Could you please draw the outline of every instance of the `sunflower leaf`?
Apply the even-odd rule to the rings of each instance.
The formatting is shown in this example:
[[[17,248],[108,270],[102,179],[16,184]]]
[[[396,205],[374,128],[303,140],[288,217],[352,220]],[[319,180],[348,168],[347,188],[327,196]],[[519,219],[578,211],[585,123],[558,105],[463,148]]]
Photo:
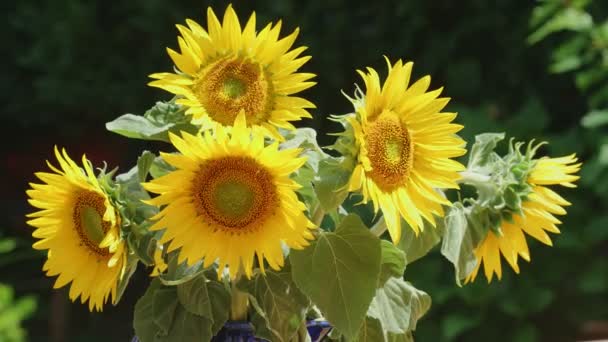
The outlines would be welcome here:
[[[191,133],[197,133],[198,127],[190,123],[191,117],[184,115],[183,110],[181,107],[170,102],[158,102],[142,116],[131,114],[125,114],[106,124],[106,129],[110,131],[130,138],[146,140],[152,140],[169,142],[168,133],[171,132],[177,133],[184,131]]]
[[[367,315],[364,322],[361,326],[357,335],[353,342],[374,342],[385,341],[384,333],[382,329],[382,324],[378,319],[368,316]]]
[[[424,230],[420,232],[417,236],[409,226],[402,229],[402,236],[396,247],[405,252],[406,264],[409,264],[423,257],[435,246],[441,241],[441,237],[443,233],[443,227],[439,223],[436,228],[427,224]],[[405,226],[408,224],[403,221],[401,222]]]
[[[207,284],[207,293],[208,291],[211,306],[211,310],[213,318],[212,333],[214,336],[218,333],[228,319],[229,317],[229,310],[225,309],[230,306],[231,296],[227,289],[220,282],[214,281],[208,281]]]
[[[477,260],[474,254],[474,248],[478,245],[484,233],[478,231],[479,225],[469,223],[467,218],[466,209],[458,202],[451,207],[444,220],[446,226],[441,248],[441,254],[454,265],[456,282],[460,286],[461,280],[466,278],[474,269],[477,263]]]
[[[138,178],[139,182],[145,182],[150,169],[157,155],[149,151],[143,151],[139,158],[138,156],[137,162]]]
[[[353,165],[352,160],[345,158],[339,158],[327,157],[319,162],[319,170],[313,182],[314,190],[323,209],[327,212],[337,209],[344,201],[348,194],[347,184],[352,173]]]
[[[380,321],[384,332],[395,334],[406,334],[411,331],[415,330],[418,320],[430,309],[431,303],[431,299],[429,295],[422,291],[417,289],[409,283],[400,278],[392,277],[386,282],[384,286],[376,290],[376,294],[373,299],[369,308],[367,315]]]
[[[305,318],[310,303],[308,299],[296,286],[293,281],[289,267],[285,267],[280,271],[267,271],[265,275],[256,273],[252,279],[243,281],[238,284],[239,288],[249,293],[257,305],[254,305],[255,311],[251,320],[256,328],[256,336],[260,336],[260,330],[269,330],[263,335],[273,341],[290,341],[297,332]]]
[[[159,329],[154,320],[153,307],[154,309],[154,297],[155,293],[160,287],[160,283],[157,279],[153,279],[143,296],[139,299],[135,305],[133,324],[136,335],[141,342],[154,342],[156,334]]]
[[[160,335],[167,335],[171,329],[176,312],[176,310],[179,304],[177,296],[176,289],[174,288],[160,287],[154,294],[154,300],[152,314],[153,312],[154,321],[160,330]]]
[[[381,257],[382,257],[381,264],[381,271],[379,281],[379,286],[383,286],[386,281],[391,277],[402,277],[406,267],[406,257],[405,253],[390,242],[386,240],[381,240],[381,246],[382,250]]]
[[[180,305],[178,305],[175,311],[175,317],[171,328],[166,335],[157,335],[155,341],[156,342],[171,342],[194,341],[210,341],[213,336],[211,331],[212,327],[212,322],[206,318],[193,314]]]
[[[182,284],[187,282],[202,274],[207,270],[202,267],[202,262],[200,261],[196,262],[193,266],[188,266],[186,262],[178,263],[178,252],[173,252],[169,254],[168,261],[167,266],[168,264],[167,272],[160,275],[159,278],[162,284],[169,286],[174,286]]]
[[[213,317],[209,295],[207,290],[206,279],[200,275],[195,278],[182,284],[177,285],[177,295],[180,303],[185,309],[194,314],[205,317],[213,321]]]
[[[289,256],[292,267],[293,277],[296,284],[312,301],[321,311],[328,320],[342,333],[349,338],[355,338],[365,318],[366,313],[375,293],[380,273],[381,251],[380,240],[372,234],[357,215],[351,214],[343,219],[335,232],[322,232],[310,246],[301,251],[293,250]]]

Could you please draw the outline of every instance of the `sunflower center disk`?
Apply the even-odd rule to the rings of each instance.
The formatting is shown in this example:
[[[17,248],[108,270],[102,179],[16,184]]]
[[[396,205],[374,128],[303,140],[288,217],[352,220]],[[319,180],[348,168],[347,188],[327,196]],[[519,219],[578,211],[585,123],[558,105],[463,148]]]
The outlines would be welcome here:
[[[271,96],[272,86],[265,72],[259,64],[250,62],[237,57],[224,57],[210,64],[201,70],[195,82],[193,90],[209,116],[215,121],[225,125],[232,125],[236,117],[242,110],[245,114],[248,123],[255,124],[266,121],[270,114],[272,107],[272,100]]]
[[[216,229],[220,229],[233,234],[239,234],[258,228],[274,210],[278,204],[276,189],[272,176],[267,169],[252,158],[231,156],[207,161],[201,166],[195,181],[193,190],[198,212],[205,222]]]
[[[110,227],[110,223],[103,221],[102,217],[105,210],[105,200],[103,196],[93,191],[83,191],[78,195],[73,211],[73,220],[76,231],[81,240],[80,244],[85,246],[92,252],[104,257],[109,255],[108,250],[100,248],[99,245]]]
[[[384,113],[371,123],[365,137],[367,150],[372,170],[367,172],[368,176],[384,191],[389,192],[404,184],[410,172],[413,160],[413,145],[408,130],[395,114],[390,113]]]

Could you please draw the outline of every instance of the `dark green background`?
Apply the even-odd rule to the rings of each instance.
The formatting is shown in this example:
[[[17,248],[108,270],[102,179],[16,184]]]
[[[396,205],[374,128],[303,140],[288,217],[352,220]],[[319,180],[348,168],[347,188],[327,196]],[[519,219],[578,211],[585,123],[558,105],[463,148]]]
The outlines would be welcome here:
[[[31,251],[31,229],[24,224],[24,214],[31,210],[27,205],[24,192],[35,171],[44,170],[44,159],[50,159],[53,145],[66,146],[74,157],[84,152],[97,164],[105,161],[126,171],[134,162],[141,149],[169,149],[166,145],[130,141],[105,131],[104,123],[126,112],[141,113],[158,99],[169,99],[171,95],[146,86],[148,74],[172,68],[164,47],[177,45],[175,24],[189,17],[203,23],[207,4],[222,13],[227,2],[139,0],[126,1],[56,0],[25,0],[0,4],[1,42],[0,122],[3,128],[3,218],[0,235],[19,237],[20,246],[13,254],[0,256],[0,281],[13,284],[18,294],[37,294],[40,308],[25,324],[32,341],[129,341],[133,306],[149,280],[141,268],[119,306],[94,315],[79,304],[69,304],[66,291],[52,291],[52,280],[42,274],[43,256]],[[535,138],[552,142],[542,153],[561,154],[576,152],[587,162],[597,159],[599,144],[606,139],[606,128],[590,130],[580,126],[581,117],[589,111],[586,95],[577,89],[573,74],[550,74],[547,70],[552,52],[569,33],[560,33],[530,47],[526,42],[531,12],[537,3],[532,1],[494,0],[379,1],[343,0],[278,1],[234,2],[242,21],[255,9],[259,25],[282,18],[286,34],[298,26],[302,29],[297,45],[307,45],[313,58],[302,70],[316,73],[318,85],[303,94],[319,107],[313,111],[314,119],[302,121],[300,126],[312,126],[325,133],[339,129],[326,119],[328,115],[349,112],[352,106],[340,93],[340,89],[351,95],[358,77],[354,70],[371,66],[386,74],[384,56],[413,60],[415,77],[432,74],[432,87],[445,86],[444,94],[452,98],[448,109],[460,113],[457,121],[465,125],[463,136],[470,142],[474,134],[486,131],[502,131],[521,140]],[[506,269],[503,281],[487,285],[481,276],[474,285],[461,288],[454,285],[451,265],[436,253],[407,267],[406,278],[431,295],[434,302],[430,313],[418,324],[417,341],[481,340],[510,341],[568,341],[584,337],[590,321],[608,319],[608,183],[605,170],[592,163],[582,172],[595,175],[594,181],[582,183],[578,190],[563,191],[573,204],[552,249],[532,242],[532,264],[523,263],[520,277]],[[588,9],[596,21],[606,20],[608,3],[596,0]]]

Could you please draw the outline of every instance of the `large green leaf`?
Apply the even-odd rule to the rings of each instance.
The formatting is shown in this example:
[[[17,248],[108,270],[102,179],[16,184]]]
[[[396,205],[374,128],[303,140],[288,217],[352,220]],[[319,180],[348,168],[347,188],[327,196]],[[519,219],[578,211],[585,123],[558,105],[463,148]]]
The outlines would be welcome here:
[[[406,263],[409,264],[423,257],[435,246],[441,241],[441,236],[444,228],[439,224],[437,227],[433,227],[428,224],[425,225],[425,229],[416,236],[413,230],[402,220],[402,226],[403,226],[401,238],[397,245],[399,249],[405,252]]]
[[[158,342],[171,342],[194,341],[210,341],[213,336],[211,331],[212,325],[211,321],[203,317],[191,313],[180,305],[176,311],[174,321],[170,330],[166,336],[158,336],[155,341]]]
[[[327,212],[337,209],[344,201],[348,193],[347,188],[347,184],[352,173],[353,162],[346,158],[334,158],[329,156],[319,162],[319,170],[313,182],[314,190],[323,209]]]
[[[239,286],[242,290],[248,292],[254,305],[255,311],[251,319],[256,329],[256,335],[266,337],[273,341],[290,341],[297,332],[305,318],[306,313],[310,304],[308,298],[298,289],[293,281],[289,266],[277,272],[267,270],[266,275],[257,272],[251,280],[242,281]],[[268,332],[260,333],[264,330]]]
[[[143,296],[138,300],[135,306],[133,324],[135,332],[141,342],[154,342],[155,337],[159,329],[154,320],[154,301],[155,293],[160,287],[160,283],[157,279],[153,279]]]
[[[106,123],[106,129],[115,133],[131,138],[146,140],[153,140],[169,142],[168,132],[178,133],[184,131],[191,133],[197,133],[198,127],[190,123],[191,118],[185,115],[182,107],[170,102],[158,102],[142,116],[131,114],[125,114],[110,122]]]
[[[185,309],[194,314],[205,317],[213,321],[213,315],[209,295],[207,289],[207,281],[204,276],[201,275],[187,282],[177,285],[177,294],[179,301]]]
[[[209,297],[211,305],[211,310],[213,318],[212,333],[213,335],[217,334],[224,324],[228,319],[229,315],[229,310],[226,309],[230,306],[231,301],[231,297],[230,293],[223,284],[217,281],[209,281],[207,284],[207,290]]]
[[[204,273],[205,269],[202,266],[202,262],[198,262],[191,266],[188,266],[186,262],[178,263],[178,259],[179,257],[178,252],[173,252],[169,254],[167,265],[167,271],[159,276],[160,281],[165,285],[172,286],[179,285],[187,282]]]
[[[381,248],[379,239],[372,234],[357,215],[351,214],[344,219],[335,231],[331,233],[327,232],[320,233],[317,240],[313,241],[309,247],[300,251],[293,250],[289,257],[291,262],[294,281],[297,285],[319,308],[327,319],[341,332],[349,338],[356,337],[375,292],[380,272]]]
[[[405,253],[390,242],[386,240],[381,240],[381,246],[382,250],[381,257],[381,271],[379,279],[379,285],[381,286],[391,277],[402,277],[406,267],[407,262]]]
[[[376,294],[369,308],[368,316],[378,319],[381,322],[383,330],[387,333],[402,334],[415,330],[417,322],[430,308],[431,304],[431,299],[429,295],[424,292],[417,289],[401,278],[392,277],[385,283],[383,287],[377,289]]]
[[[170,342],[193,341],[208,341],[220,329],[214,330],[215,326],[210,319],[192,313],[179,303],[177,287],[164,287],[156,277],[151,283],[146,292],[135,305],[134,324],[135,333],[142,342]],[[222,311],[228,313],[229,299],[222,302]],[[222,314],[217,314],[220,327],[226,320]],[[217,311],[213,309],[213,314]]]
[[[371,317],[367,316],[358,333],[355,339],[353,339],[353,342],[380,342],[385,341],[385,338],[381,323],[378,319]]]
[[[455,203],[450,209],[445,218],[445,232],[443,238],[441,249],[441,253],[454,265],[456,282],[460,286],[460,282],[468,276],[474,269],[477,263],[477,260],[474,254],[474,248],[481,242],[482,235],[478,230],[478,225],[472,225],[468,224],[467,216],[464,208],[461,203]]]
[[[175,287],[162,287],[154,292],[153,314],[154,322],[160,330],[160,335],[167,335],[173,323],[173,320],[176,314],[176,310],[179,304]]]

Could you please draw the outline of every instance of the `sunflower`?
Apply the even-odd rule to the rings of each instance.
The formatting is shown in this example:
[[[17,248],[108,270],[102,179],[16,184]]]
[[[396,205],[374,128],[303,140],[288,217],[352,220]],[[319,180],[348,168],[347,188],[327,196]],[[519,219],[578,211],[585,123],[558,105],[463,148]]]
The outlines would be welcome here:
[[[193,136],[183,132],[181,137],[171,134],[171,142],[182,154],[161,153],[162,157],[177,170],[143,185],[147,190],[160,195],[147,203],[164,207],[154,219],[152,230],[166,229],[159,243],[169,243],[167,253],[180,248],[178,261],[191,265],[203,258],[205,268],[218,261],[218,275],[222,274],[225,267],[229,269],[230,276],[233,280],[241,267],[247,277],[251,277],[255,255],[263,273],[265,259],[272,269],[279,270],[284,264],[282,242],[291,248],[300,249],[308,245],[313,236],[310,230],[313,226],[304,213],[305,205],[298,200],[295,190],[301,187],[288,177],[305,163],[305,158],[299,157],[301,149],[290,149],[278,150],[277,142],[265,147],[263,134],[255,134],[251,137],[252,130],[246,127],[245,118],[241,113],[230,132],[220,126],[215,132],[208,131],[202,136]]]
[[[221,24],[210,7],[207,11],[207,31],[190,19],[186,20],[187,27],[176,25],[181,35],[178,40],[181,53],[167,49],[169,55],[179,70],[177,73],[156,73],[149,76],[155,79],[149,85],[163,89],[181,97],[175,102],[188,107],[186,114],[192,114],[195,119],[202,119],[204,127],[214,128],[218,125],[230,126],[240,112],[245,113],[247,123],[252,126],[262,128],[265,133],[281,140],[277,127],[288,129],[296,128],[289,122],[312,117],[306,109],[315,108],[314,104],[302,98],[292,95],[315,85],[309,80],[316,75],[309,73],[296,73],[298,69],[309,60],[310,56],[298,57],[307,47],[300,47],[289,51],[298,35],[298,29],[286,37],[278,39],[281,26],[280,20],[276,25],[269,24],[260,32],[256,33],[256,17],[254,12],[242,30],[234,9],[228,5]]]
[[[64,149],[61,154],[55,147],[55,154],[61,168],[59,169],[48,163],[53,173],[41,172],[35,174],[44,184],[30,183],[31,189],[27,191],[30,204],[39,210],[27,215],[30,219],[27,223],[37,229],[31,235],[39,240],[33,244],[33,249],[48,250],[48,258],[43,267],[48,276],[58,276],[53,288],[60,288],[71,282],[69,297],[73,302],[80,296],[82,304],[88,300],[89,310],[101,311],[110,294],[114,303],[116,299],[117,283],[124,273],[126,264],[126,253],[123,240],[120,238],[119,223],[120,218],[101,187],[89,163],[83,154],[84,172],[68,155]]]
[[[566,211],[562,208],[571,204],[546,186],[551,185],[561,185],[567,187],[576,187],[573,183],[580,177],[573,174],[580,170],[581,163],[577,163],[577,158],[573,155],[559,158],[542,158],[537,160],[527,180],[533,190],[522,204],[522,215],[514,214],[512,222],[502,221],[500,228],[501,235],[497,234],[490,230],[484,240],[475,248],[474,252],[478,262],[475,268],[465,281],[469,282],[475,279],[482,263],[484,264],[484,272],[489,283],[495,273],[500,280],[502,276],[500,257],[501,254],[515,272],[519,273],[518,256],[529,262],[530,256],[525,234],[530,235],[535,239],[551,247],[552,241],[546,232],[561,233],[556,225],[562,223],[553,215],[565,215]]]
[[[459,172],[465,167],[451,158],[465,154],[464,141],[454,134],[461,130],[463,126],[451,123],[457,114],[440,112],[448,104],[449,98],[438,98],[442,89],[427,92],[431,77],[425,76],[410,86],[409,84],[413,63],[404,64],[400,60],[392,66],[387,58],[388,75],[383,87],[376,71],[368,67],[368,74],[358,70],[365,84],[366,90],[362,101],[354,101],[356,114],[349,119],[358,149],[357,163],[348,184],[349,191],[361,190],[364,204],[371,198],[375,211],[382,210],[392,240],[397,244],[401,235],[401,217],[406,221],[416,234],[423,229],[423,219],[435,226],[434,215],[444,216],[442,206],[451,204],[435,189],[448,188],[458,188]]]

